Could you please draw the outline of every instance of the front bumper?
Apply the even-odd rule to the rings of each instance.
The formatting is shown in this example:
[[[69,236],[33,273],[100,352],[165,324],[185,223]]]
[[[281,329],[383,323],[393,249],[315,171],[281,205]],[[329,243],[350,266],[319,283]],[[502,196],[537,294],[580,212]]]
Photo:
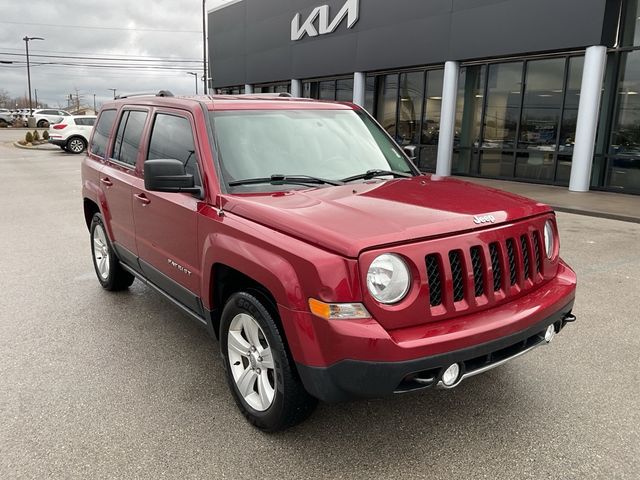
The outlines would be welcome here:
[[[333,402],[347,400],[353,398],[373,398],[423,389],[436,386],[444,387],[441,378],[445,369],[456,362],[460,365],[461,371],[459,379],[454,386],[464,379],[492,369],[524,354],[537,347],[548,343],[545,339],[545,332],[550,325],[554,325],[556,334],[560,332],[567,323],[576,320],[571,313],[573,300],[558,311],[541,321],[520,332],[489,342],[463,349],[437,355],[405,361],[391,362],[382,362],[351,360],[344,360],[327,367],[316,367],[297,364],[298,371],[305,387],[310,394],[326,402]]]

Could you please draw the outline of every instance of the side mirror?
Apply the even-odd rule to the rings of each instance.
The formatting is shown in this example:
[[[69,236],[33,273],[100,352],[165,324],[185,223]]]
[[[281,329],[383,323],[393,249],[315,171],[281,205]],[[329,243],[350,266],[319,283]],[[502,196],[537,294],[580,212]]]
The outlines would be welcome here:
[[[403,150],[408,157],[413,161],[416,159],[417,146],[413,145],[403,146]]]
[[[193,175],[187,174],[184,165],[180,160],[172,159],[156,159],[144,161],[144,175],[145,189],[150,191],[169,192],[201,193],[200,187],[196,187]]]

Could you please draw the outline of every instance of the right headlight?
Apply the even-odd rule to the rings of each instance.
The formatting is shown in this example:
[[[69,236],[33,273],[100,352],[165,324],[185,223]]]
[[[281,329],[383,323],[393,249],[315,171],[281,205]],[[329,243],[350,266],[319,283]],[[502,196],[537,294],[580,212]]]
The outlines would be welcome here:
[[[370,294],[378,301],[385,304],[391,304],[396,303],[404,298],[409,290],[411,279],[409,268],[403,259],[399,256],[395,254],[384,254],[379,256],[372,262],[367,274],[367,286]]]
[[[546,255],[550,259],[553,257],[555,245],[554,244],[554,229],[553,224],[551,220],[547,220],[544,227],[544,243]]]

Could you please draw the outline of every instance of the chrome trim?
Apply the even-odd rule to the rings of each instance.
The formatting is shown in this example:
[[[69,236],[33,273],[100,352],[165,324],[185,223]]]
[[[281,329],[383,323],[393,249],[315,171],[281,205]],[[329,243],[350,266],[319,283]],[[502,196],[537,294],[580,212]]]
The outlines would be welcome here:
[[[540,340],[535,344],[509,357],[487,365],[472,371],[465,371],[460,377],[456,383],[450,386],[445,386],[441,379],[437,382],[437,388],[446,389],[451,389],[456,387],[465,379],[481,374],[498,367],[527,353],[543,345],[547,345],[549,342],[544,341],[544,338],[540,338]]]

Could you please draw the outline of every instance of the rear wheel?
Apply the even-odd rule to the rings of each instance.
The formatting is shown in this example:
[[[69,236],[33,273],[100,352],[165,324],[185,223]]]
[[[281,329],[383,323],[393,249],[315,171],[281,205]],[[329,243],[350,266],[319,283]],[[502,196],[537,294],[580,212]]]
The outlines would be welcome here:
[[[67,142],[66,146],[66,150],[70,152],[75,154],[79,154],[83,152],[86,148],[86,142],[83,138],[79,137],[71,137]]]
[[[314,410],[317,400],[308,394],[304,388],[285,346],[283,338],[274,318],[264,304],[253,295],[247,292],[235,293],[227,302],[222,313],[220,332],[221,352],[227,373],[228,382],[237,405],[248,421],[261,430],[273,432],[289,428],[305,420]]]
[[[3,128],[7,127],[10,124],[3,119],[0,119],[0,127]]]
[[[42,128],[48,128],[49,126],[49,122],[46,120],[43,119],[39,121],[38,120],[37,127]]]
[[[135,277],[131,274],[123,269],[118,260],[106,233],[102,216],[97,212],[93,217],[90,228],[91,242],[91,249],[94,267],[99,281],[103,288],[110,291],[117,291],[127,289],[133,282]]]

